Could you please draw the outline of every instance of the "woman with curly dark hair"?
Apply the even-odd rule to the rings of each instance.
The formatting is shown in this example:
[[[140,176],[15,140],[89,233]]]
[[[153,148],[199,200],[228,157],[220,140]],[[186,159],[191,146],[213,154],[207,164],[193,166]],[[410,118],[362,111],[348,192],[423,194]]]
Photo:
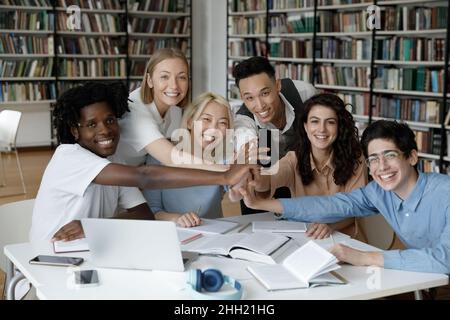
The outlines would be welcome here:
[[[363,160],[362,150],[358,138],[358,132],[351,113],[346,110],[344,102],[335,94],[323,93],[314,96],[305,102],[305,109],[299,120],[298,144],[295,150],[290,152],[278,162],[279,166],[274,166],[270,175],[264,175],[256,178],[254,184],[258,193],[263,196],[271,196],[276,189],[283,186],[289,187],[292,197],[316,195],[331,195],[338,192],[347,192],[367,184],[367,170]],[[354,217],[331,224],[311,224],[308,230],[308,235],[314,238],[327,238],[335,229],[355,237],[359,231]]]

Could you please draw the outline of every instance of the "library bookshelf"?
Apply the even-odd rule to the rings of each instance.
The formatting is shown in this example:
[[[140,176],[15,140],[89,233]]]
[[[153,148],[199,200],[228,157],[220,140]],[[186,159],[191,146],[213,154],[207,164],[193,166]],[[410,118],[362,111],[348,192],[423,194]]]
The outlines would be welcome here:
[[[228,0],[228,47],[227,64],[229,72],[227,78],[229,98],[238,98],[239,94],[235,87],[231,72],[235,63],[254,55],[266,56],[274,64],[277,76],[303,80],[313,83],[316,88],[337,93],[349,104],[361,132],[370,122],[381,119],[396,119],[408,123],[416,133],[420,158],[419,168],[425,171],[445,172],[449,168],[450,158],[447,141],[450,137],[449,72],[449,42],[450,26],[448,1],[432,0],[399,0],[383,1],[361,0],[271,0],[264,8],[255,7],[254,1]],[[367,26],[368,15],[379,9],[380,25],[370,30]],[[254,16],[265,22],[265,27],[255,21]],[[260,26],[259,34],[249,26]],[[368,9],[372,4],[378,7]]]
[[[147,61],[155,50],[166,47],[176,47],[181,49],[189,59],[191,55],[191,0],[11,0],[0,0],[0,110],[9,109],[24,111],[22,127],[33,126],[35,133],[30,135],[29,141],[18,141],[19,146],[51,145],[55,142],[51,120],[51,108],[59,94],[71,87],[86,81],[125,81],[130,91],[140,85]],[[76,6],[80,23],[74,28],[69,28],[71,16],[74,12],[70,6]]]

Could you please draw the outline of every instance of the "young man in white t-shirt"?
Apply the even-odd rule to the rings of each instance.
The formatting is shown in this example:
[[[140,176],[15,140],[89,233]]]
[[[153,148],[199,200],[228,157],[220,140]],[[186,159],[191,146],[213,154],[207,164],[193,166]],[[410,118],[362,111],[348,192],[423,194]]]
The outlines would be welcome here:
[[[83,218],[107,218],[112,217],[134,219],[155,219],[138,188],[173,188],[209,184],[234,185],[255,166],[235,166],[226,173],[156,166],[145,166],[135,167],[114,163],[111,157],[115,153],[120,137],[118,119],[128,111],[127,100],[128,93],[122,83],[106,84],[95,82],[89,82],[84,85],[68,90],[58,99],[54,112],[54,119],[60,143],[45,171],[35,202],[30,236],[30,240],[73,240],[84,236],[80,221]],[[201,222],[197,216],[191,215],[191,226]],[[119,207],[126,209],[124,213],[116,214]]]

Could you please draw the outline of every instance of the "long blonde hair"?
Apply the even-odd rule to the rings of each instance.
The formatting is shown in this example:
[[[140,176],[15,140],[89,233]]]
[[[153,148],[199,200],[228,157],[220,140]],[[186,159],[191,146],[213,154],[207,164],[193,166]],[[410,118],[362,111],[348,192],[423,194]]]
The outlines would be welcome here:
[[[229,102],[224,98],[220,95],[210,92],[206,92],[196,97],[193,102],[188,105],[184,110],[182,119],[180,127],[187,129],[189,123],[197,120],[200,116],[207,105],[211,102],[215,102],[222,106],[226,107],[228,113],[229,123],[229,129],[234,128],[233,115]]]
[[[188,79],[189,77],[189,64],[183,52],[176,48],[163,48],[154,52],[149,60],[147,64],[146,69],[141,85],[141,98],[144,104],[148,104],[153,102],[154,98],[153,93],[153,89],[148,86],[148,76],[152,76],[155,68],[159,63],[167,59],[181,59],[185,64],[187,68],[188,72]],[[184,107],[188,103],[190,95],[190,85],[188,85],[188,90],[185,97],[179,104],[180,107]]]

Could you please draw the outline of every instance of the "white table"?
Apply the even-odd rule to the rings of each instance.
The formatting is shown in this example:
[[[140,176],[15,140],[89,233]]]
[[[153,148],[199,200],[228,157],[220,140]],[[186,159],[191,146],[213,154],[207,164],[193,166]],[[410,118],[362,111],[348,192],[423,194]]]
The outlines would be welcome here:
[[[100,285],[96,287],[84,288],[75,288],[72,284],[70,277],[74,268],[31,265],[27,262],[38,254],[53,254],[51,245],[44,243],[7,245],[3,250],[10,261],[9,273],[14,266],[27,278],[36,289],[37,297],[43,299],[193,299],[185,289],[187,272],[146,271],[97,268],[100,280]],[[344,265],[337,272],[350,282],[344,285],[269,292],[244,269],[252,262],[217,257],[202,256],[187,268],[216,268],[240,281],[244,288],[243,299],[259,299],[266,300],[289,299],[371,299],[440,286],[448,284],[448,276],[443,274],[422,273],[393,270],[371,267],[359,267]],[[273,219],[271,214],[258,214],[229,218],[225,220],[234,220],[243,223],[253,220],[268,220]],[[92,265],[89,252],[64,254],[84,258],[85,262],[81,265],[81,269],[91,269],[96,267]],[[335,241],[350,241],[355,245],[368,246],[352,239],[347,240],[345,236],[337,235]],[[331,240],[324,239],[321,244],[327,246],[326,242]],[[249,232],[250,228],[246,228],[245,232]],[[305,241],[300,237],[297,241]]]

